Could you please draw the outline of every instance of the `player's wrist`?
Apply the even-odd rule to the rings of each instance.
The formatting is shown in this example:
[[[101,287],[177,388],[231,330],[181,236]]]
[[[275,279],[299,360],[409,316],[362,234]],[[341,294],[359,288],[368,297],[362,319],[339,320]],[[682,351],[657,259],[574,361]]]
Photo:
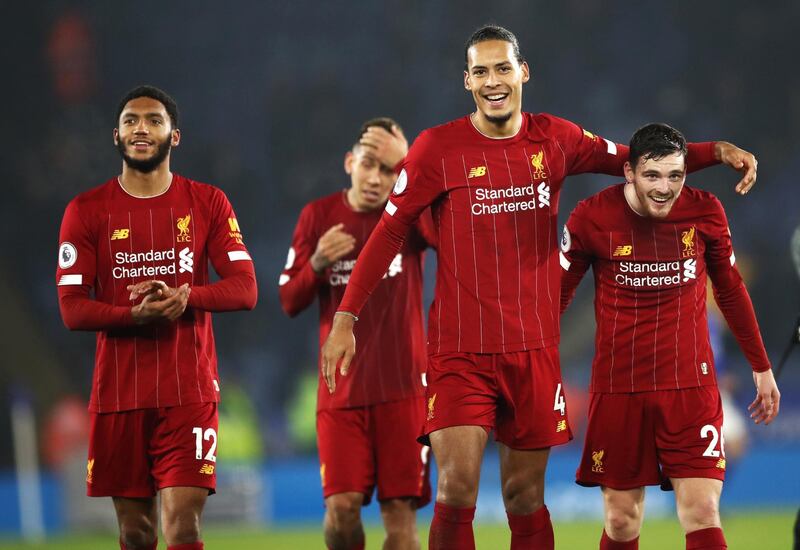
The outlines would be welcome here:
[[[347,324],[351,326],[359,319],[354,313],[347,311],[336,311],[334,315],[334,323],[338,325]]]

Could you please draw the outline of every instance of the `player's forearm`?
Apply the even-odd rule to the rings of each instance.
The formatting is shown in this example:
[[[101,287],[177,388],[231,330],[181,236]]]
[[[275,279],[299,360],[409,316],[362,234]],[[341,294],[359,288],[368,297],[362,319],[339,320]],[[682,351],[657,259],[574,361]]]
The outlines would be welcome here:
[[[201,286],[192,286],[188,301],[188,306],[197,309],[212,312],[219,312],[245,310],[251,310],[256,306],[258,292],[255,275],[251,269],[247,271],[241,271],[231,274],[212,284]]]
[[[354,269],[348,282],[346,291],[337,311],[348,312],[354,315],[358,316],[363,306],[386,272],[392,261],[402,247],[409,227],[393,218],[388,224],[384,215],[359,255]]]
[[[719,164],[720,160],[717,156],[716,149],[716,142],[701,142],[699,143],[688,143],[687,147],[686,166],[687,172],[693,172],[701,170],[714,165]]]
[[[91,299],[88,295],[88,291],[72,292],[59,291],[59,306],[64,324],[70,330],[93,331],[100,331],[128,327],[135,325],[130,306],[116,306]]]
[[[314,272],[309,261],[296,273],[290,277],[288,281],[279,286],[279,297],[283,311],[290,317],[294,317],[311,305],[317,295],[322,279],[320,275]]]
[[[739,281],[740,283],[721,289],[714,288],[714,297],[741,349],[754,371],[763,372],[771,368],[765,349],[758,325],[752,302],[743,282]]]

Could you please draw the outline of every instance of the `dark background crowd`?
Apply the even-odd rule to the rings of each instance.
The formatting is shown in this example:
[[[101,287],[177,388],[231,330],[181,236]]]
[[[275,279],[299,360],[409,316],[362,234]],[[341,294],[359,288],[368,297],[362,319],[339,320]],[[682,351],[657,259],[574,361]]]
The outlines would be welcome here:
[[[688,183],[717,193],[728,212],[737,257],[752,296],[771,359],[779,358],[800,307],[800,285],[788,252],[790,234],[800,222],[800,76],[796,69],[794,34],[800,23],[799,3],[604,1],[595,0],[479,2],[475,1],[381,2],[144,2],[131,3],[47,1],[4,5],[2,17],[0,171],[3,183],[0,282],[2,353],[0,374],[0,439],[10,442],[9,402],[31,401],[43,432],[66,397],[87,398],[93,366],[94,334],[68,333],[59,319],[54,278],[59,227],[64,207],[72,197],[119,174],[121,162],[111,140],[117,101],[131,87],[145,82],[164,88],[179,102],[182,140],[172,157],[173,171],[221,187],[230,197],[257,268],[260,298],[254,312],[230,314],[215,321],[224,401],[227,387],[250,412],[258,442],[256,454],[267,458],[312,450],[318,338],[316,307],[292,321],[283,316],[276,289],[298,213],[306,202],[349,185],[341,163],[363,120],[384,114],[400,121],[410,141],[423,129],[466,114],[474,107],[463,87],[464,41],[474,28],[492,21],[516,32],[533,74],[524,91],[524,110],[557,114],[611,140],[626,143],[637,126],[660,120],[681,129],[691,141],[726,139],[756,154],[760,162],[757,188],[744,199],[732,191],[738,175],[720,166],[688,177]],[[589,284],[584,283],[579,299],[563,321],[563,368],[574,389],[585,387],[592,350],[593,322]],[[769,437],[800,439],[796,393],[800,380],[800,352],[781,380],[787,418]],[[578,200],[617,180],[590,175],[568,180],[559,206],[562,222]],[[745,403],[753,394],[747,366],[731,336],[724,336],[726,370],[739,379],[736,399]],[[1,445],[0,468],[13,464],[11,445]]]

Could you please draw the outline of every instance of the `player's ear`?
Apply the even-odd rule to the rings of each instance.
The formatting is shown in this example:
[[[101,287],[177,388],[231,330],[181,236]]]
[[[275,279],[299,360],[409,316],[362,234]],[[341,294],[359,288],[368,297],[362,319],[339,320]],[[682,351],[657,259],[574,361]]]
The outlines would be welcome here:
[[[530,69],[528,63],[524,60],[521,65],[522,75],[522,82],[525,83],[529,81],[530,79]]]
[[[344,157],[344,164],[343,164],[345,172],[349,175],[352,174],[353,164],[355,161],[354,153],[352,151],[348,151]]]
[[[470,76],[468,71],[464,71],[464,86],[466,90],[471,90],[471,87],[469,79]]]
[[[117,128],[114,128],[113,131],[113,142],[115,146],[119,144],[119,132]]]
[[[180,142],[180,139],[181,135],[180,130],[176,128],[176,129],[171,130],[171,146],[174,147],[178,146]]]
[[[633,183],[634,179],[634,171],[632,166],[630,162],[626,161],[623,168],[625,177],[627,183]]]

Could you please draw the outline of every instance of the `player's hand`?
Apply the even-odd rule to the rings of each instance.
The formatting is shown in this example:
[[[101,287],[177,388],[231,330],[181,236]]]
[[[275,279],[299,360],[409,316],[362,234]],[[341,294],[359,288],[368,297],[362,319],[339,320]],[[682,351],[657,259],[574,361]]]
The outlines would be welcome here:
[[[317,273],[321,273],[329,266],[349,253],[354,249],[356,241],[354,237],[343,230],[344,224],[340,223],[333,226],[326,231],[319,240],[315,251],[310,260],[312,269]]]
[[[408,143],[401,129],[393,125],[391,133],[381,126],[372,126],[367,129],[359,140],[359,144],[370,148],[372,153],[378,160],[382,164],[393,170],[398,163],[404,159],[408,151]]]
[[[141,296],[156,293],[160,297],[164,297],[169,290],[168,285],[162,281],[158,280],[148,280],[146,281],[142,281],[133,285],[129,285],[126,287],[130,294],[129,298],[131,301],[135,301]]]
[[[134,320],[137,324],[145,324],[160,321],[173,321],[179,318],[184,312],[188,303],[188,298],[191,290],[187,282],[176,289],[168,287],[165,293],[160,287],[155,291],[145,295],[141,302],[131,309]]]
[[[756,424],[762,423],[768,425],[779,413],[780,394],[771,369],[763,372],[754,372],[753,377],[757,392],[755,400],[749,405],[748,409],[751,413],[750,415]]]
[[[742,179],[736,184],[736,191],[740,194],[744,195],[752,188],[756,181],[757,175],[757,168],[758,162],[754,155],[728,142],[721,141],[715,143],[715,149],[714,153],[716,159],[742,173]]]
[[[323,377],[330,394],[336,390],[336,368],[341,359],[340,374],[346,376],[355,353],[355,338],[353,332],[353,325],[355,320],[352,316],[345,314],[335,314],[331,330],[322,348],[321,357],[322,363],[321,368]]]

